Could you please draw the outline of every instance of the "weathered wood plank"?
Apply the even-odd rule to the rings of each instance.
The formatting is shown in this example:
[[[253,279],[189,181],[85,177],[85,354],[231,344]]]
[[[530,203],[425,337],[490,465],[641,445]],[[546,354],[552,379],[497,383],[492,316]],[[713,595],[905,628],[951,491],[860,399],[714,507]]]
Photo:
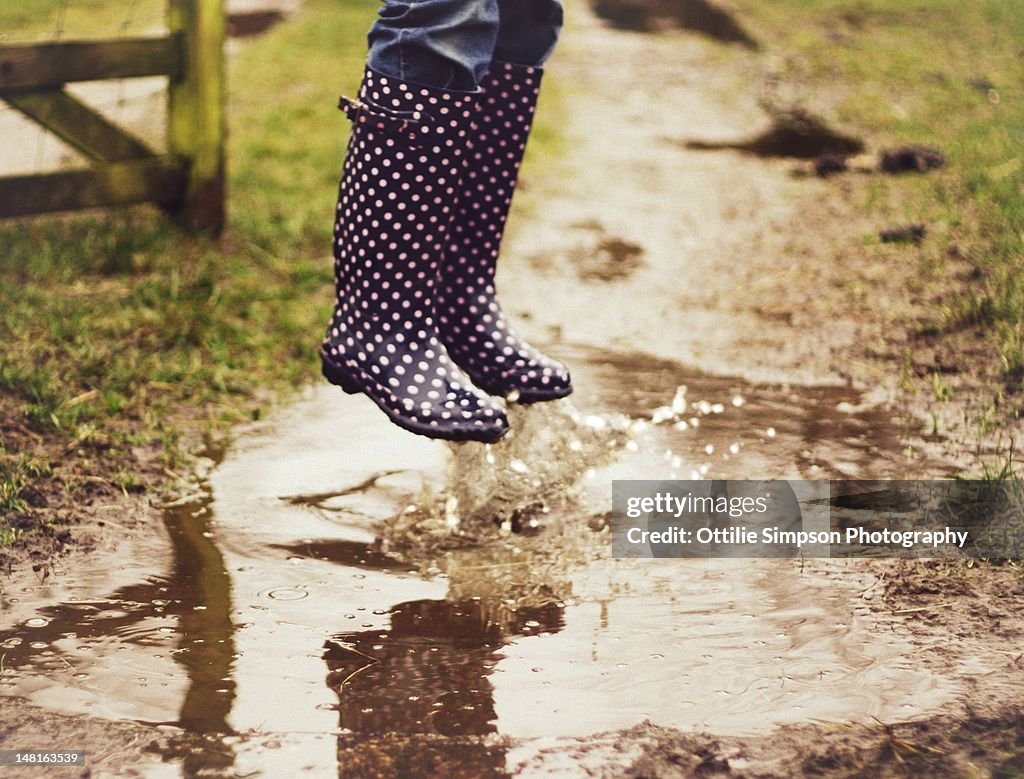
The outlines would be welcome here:
[[[110,162],[152,157],[156,154],[140,141],[65,91],[58,89],[36,92],[15,92],[4,95],[3,100],[49,130],[91,159]]]
[[[24,216],[30,214],[144,202],[153,202],[169,208],[180,203],[185,189],[185,167],[180,160],[166,157],[147,160],[113,163],[85,170],[0,178],[0,217]]]
[[[179,33],[157,38],[119,39],[99,41],[14,44],[0,45],[0,93],[10,90],[58,86],[70,82],[163,75],[179,77],[183,66],[183,36]]]
[[[168,94],[168,149],[172,153],[191,160],[185,201],[178,217],[185,226],[217,234],[223,227],[225,219],[225,141],[226,133],[223,47],[226,29],[225,0],[169,0],[168,17],[171,30],[184,34],[184,62],[178,77],[171,79]]]

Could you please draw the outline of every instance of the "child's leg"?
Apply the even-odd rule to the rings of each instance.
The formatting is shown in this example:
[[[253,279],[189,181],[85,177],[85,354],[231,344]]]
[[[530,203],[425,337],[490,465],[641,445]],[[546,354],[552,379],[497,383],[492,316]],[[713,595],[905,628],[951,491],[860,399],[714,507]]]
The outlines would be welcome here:
[[[468,138],[468,151],[455,212],[440,272],[436,306],[440,334],[452,358],[482,390],[524,403],[562,398],[572,392],[569,373],[565,366],[534,349],[515,333],[495,297],[495,272],[503,233],[532,121],[542,74],[540,67],[553,48],[561,28],[562,10],[559,0],[498,0],[501,20],[494,60],[481,84],[483,92],[477,103],[475,121]]]
[[[468,91],[476,89],[492,58],[498,33],[499,16],[497,0],[386,0],[368,36],[369,46],[368,66],[378,72],[409,82],[431,87]]]
[[[467,141],[474,120],[478,78],[489,62],[497,30],[496,0],[388,0],[370,36],[369,62],[357,100],[342,99],[342,106],[354,123],[340,185],[334,232],[336,307],[321,350],[323,374],[349,393],[364,393],[401,427],[426,436],[456,440],[494,441],[508,429],[504,403],[481,392],[450,358],[436,327],[435,299],[438,271],[459,191]]]
[[[493,59],[503,62],[539,67],[546,61],[554,49],[560,34],[563,21],[563,10],[560,0],[497,0],[500,21]]]

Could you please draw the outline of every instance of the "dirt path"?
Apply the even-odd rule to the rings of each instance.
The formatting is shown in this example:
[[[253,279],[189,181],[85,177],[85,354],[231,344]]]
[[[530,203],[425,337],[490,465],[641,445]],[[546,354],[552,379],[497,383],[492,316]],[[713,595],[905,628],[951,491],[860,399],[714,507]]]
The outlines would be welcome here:
[[[53,745],[55,732],[72,732],[96,757],[92,775],[286,775],[299,767],[315,775],[387,776],[413,764],[446,776],[636,776],[965,773],[1020,769],[1022,658],[1021,579],[1012,570],[919,563],[797,561],[612,561],[600,523],[611,478],[684,478],[693,470],[721,478],[877,478],[948,473],[941,451],[920,445],[908,460],[906,424],[883,403],[896,388],[889,366],[870,357],[863,345],[887,325],[886,305],[899,298],[900,274],[847,261],[870,226],[823,182],[793,178],[789,162],[683,148],[685,139],[733,140],[766,123],[742,77],[758,72],[751,52],[724,59],[704,40],[613,31],[573,2],[572,25],[550,74],[566,86],[566,156],[553,170],[531,172],[500,278],[502,296],[526,333],[572,364],[580,410],[643,419],[687,383],[692,397],[724,405],[686,430],[655,430],[607,466],[596,453],[602,443],[559,407],[531,411],[518,422],[555,433],[496,446],[493,456],[535,473],[543,461],[559,462],[576,475],[596,468],[576,502],[551,510],[539,535],[503,536],[480,546],[401,546],[403,528],[436,529],[444,514],[434,497],[446,488],[443,446],[402,435],[364,401],[320,387],[240,438],[209,477],[207,497],[163,512],[164,529],[144,542],[99,547],[88,560],[73,557],[51,581],[5,581],[0,626],[5,702],[2,746]],[[495,470],[480,451],[460,461],[462,480],[483,483]],[[851,305],[850,284],[871,287],[863,305]],[[516,466],[501,477],[527,493]]]
[[[753,70],[752,55],[737,51],[735,60],[714,68],[707,60],[723,58],[713,43],[691,35],[653,36],[610,29],[579,5],[573,8],[573,33],[549,70],[568,87],[566,175],[541,178],[529,191],[536,218],[517,226],[503,283],[505,297],[521,306],[540,325],[560,330],[565,341],[646,352],[716,373],[770,381],[839,382],[849,374],[835,364],[834,353],[849,349],[859,333],[856,319],[828,316],[827,286],[846,269],[815,268],[814,284],[807,284],[799,234],[805,208],[826,194],[824,183],[793,179],[791,161],[762,159],[732,151],[712,153],[688,150],[681,145],[688,139],[735,141],[761,129],[768,122],[756,105],[757,89],[741,80],[745,69]],[[516,272],[525,263],[540,274]]]

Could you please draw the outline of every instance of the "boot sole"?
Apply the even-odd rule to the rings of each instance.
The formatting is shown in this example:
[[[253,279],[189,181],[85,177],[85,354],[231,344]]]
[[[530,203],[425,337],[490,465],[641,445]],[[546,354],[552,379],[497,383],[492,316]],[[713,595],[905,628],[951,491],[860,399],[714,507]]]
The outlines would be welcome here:
[[[358,380],[352,377],[348,371],[332,362],[321,351],[321,372],[328,382],[341,388],[346,394],[355,395],[363,394],[376,404],[394,424],[409,432],[431,438],[460,442],[471,441],[483,443],[494,443],[504,436],[508,429],[507,425],[494,433],[482,430],[476,431],[457,431],[416,425],[406,418],[396,415],[394,411],[366,392]]]
[[[529,405],[541,402],[551,401],[567,397],[573,393],[571,386],[568,390],[545,394],[533,393],[520,393],[520,396],[513,402],[519,405]]]
[[[556,400],[572,395],[573,389],[571,385],[563,390],[555,390],[546,392],[539,390],[526,391],[518,390],[520,394],[513,402],[519,405],[530,405],[535,403]],[[508,399],[508,395],[517,390],[518,388],[507,389],[493,385],[487,385],[478,381],[470,374],[471,379],[477,387],[491,395]]]

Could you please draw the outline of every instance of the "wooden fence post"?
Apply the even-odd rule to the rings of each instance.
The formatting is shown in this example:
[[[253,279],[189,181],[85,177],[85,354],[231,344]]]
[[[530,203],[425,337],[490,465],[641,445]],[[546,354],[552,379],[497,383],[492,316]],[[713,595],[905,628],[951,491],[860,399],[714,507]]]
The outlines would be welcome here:
[[[184,50],[183,67],[177,77],[171,76],[168,93],[168,153],[189,160],[184,201],[175,211],[180,221],[188,228],[201,230],[217,235],[225,224],[225,142],[226,138],[224,45],[226,26],[224,0],[169,0],[168,19],[171,33],[181,32]]]

